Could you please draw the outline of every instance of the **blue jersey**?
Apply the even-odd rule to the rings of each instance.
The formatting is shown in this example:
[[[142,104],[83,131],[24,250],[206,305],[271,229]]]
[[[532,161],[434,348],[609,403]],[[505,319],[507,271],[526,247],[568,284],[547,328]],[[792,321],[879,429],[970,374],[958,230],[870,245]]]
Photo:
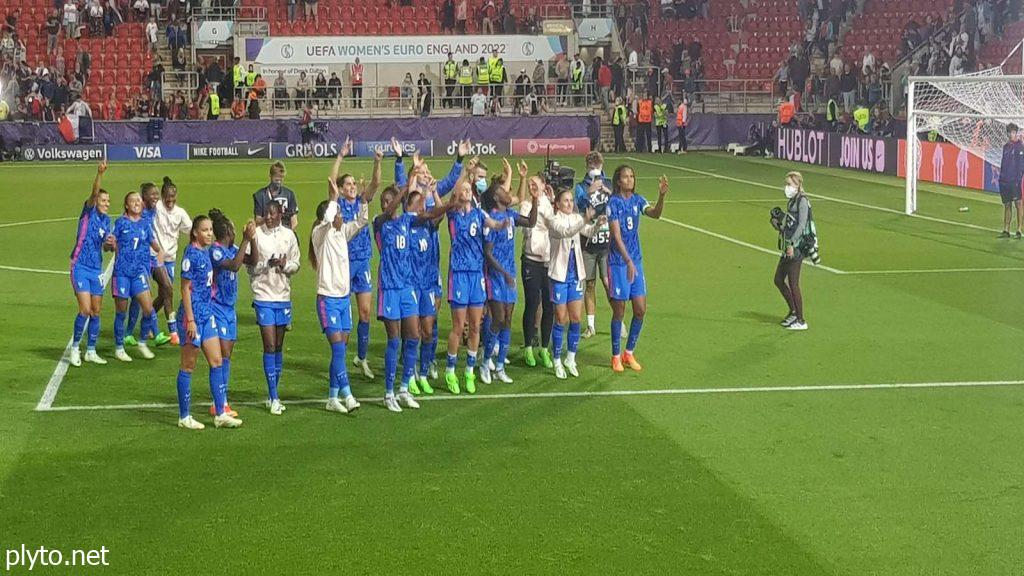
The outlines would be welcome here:
[[[117,242],[117,251],[114,264],[113,275],[123,277],[133,277],[141,274],[148,276],[150,260],[150,245],[153,239],[153,229],[151,223],[143,218],[133,221],[127,215],[122,215],[114,222],[113,233]]]
[[[418,289],[431,289],[439,286],[439,265],[438,252],[436,248],[437,228],[432,222],[424,222],[411,226],[409,237],[412,248],[411,258],[413,282]]]
[[[210,250],[210,259],[214,269],[212,301],[219,306],[233,309],[237,301],[238,285],[236,272],[229,269],[224,265],[234,260],[239,250],[237,246],[224,246],[216,242]]]
[[[414,214],[404,214],[393,219],[383,215],[376,218],[373,223],[374,234],[378,250],[380,256],[378,274],[380,289],[389,290],[408,288],[413,286],[410,241],[410,231],[411,225],[415,218]]]
[[[363,227],[348,243],[349,257],[351,261],[367,261],[371,259],[372,253],[370,235],[369,231]],[[358,216],[363,202],[361,197],[358,197],[354,200],[350,201],[344,198],[338,200],[342,217],[344,222],[350,222],[356,220]]]
[[[72,267],[79,266],[99,270],[102,266],[102,249],[104,241],[111,231],[110,219],[108,215],[100,213],[96,207],[84,204],[79,218],[75,245],[70,256]]]
[[[142,219],[148,222],[150,226],[154,226],[153,225],[156,215],[156,210],[144,207],[142,211]]]
[[[511,224],[507,228],[499,230],[484,229],[484,241],[492,245],[492,253],[494,257],[505,271],[514,276],[516,272],[515,257],[515,223],[519,213],[513,209],[507,209],[503,211],[492,210],[489,217],[496,221],[501,222],[507,219],[511,220]],[[496,272],[489,269],[488,272]]]
[[[485,216],[484,212],[477,208],[472,208],[467,212],[460,210],[448,212],[447,216],[451,241],[451,247],[449,255],[450,265],[450,271],[461,272],[483,272],[483,232]]]
[[[200,325],[208,318],[212,316],[212,299],[214,270],[210,257],[210,251],[199,247],[191,243],[185,250],[181,264],[181,278],[191,280],[191,295],[192,311],[195,321]]]
[[[609,222],[618,221],[622,240],[625,248],[631,260],[635,263],[639,263],[642,259],[641,254],[639,234],[640,218],[648,206],[648,202],[641,196],[635,193],[628,199],[620,195],[613,195],[608,204],[608,214]],[[625,265],[626,261],[617,249],[611,249],[609,255],[609,265]]]

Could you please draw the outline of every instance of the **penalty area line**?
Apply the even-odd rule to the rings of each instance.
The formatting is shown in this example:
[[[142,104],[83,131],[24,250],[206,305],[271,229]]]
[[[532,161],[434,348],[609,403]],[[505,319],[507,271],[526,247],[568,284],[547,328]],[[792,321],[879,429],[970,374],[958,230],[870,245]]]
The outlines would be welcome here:
[[[67,276],[70,275],[70,271],[64,270],[54,270],[30,268],[12,266],[0,265],[0,270],[14,271],[36,273],[50,274]]]
[[[530,392],[471,395],[454,395],[420,396],[416,400],[427,401],[519,400],[526,399],[625,397],[638,396],[670,396],[818,392],[867,391],[878,390],[1004,387],[1024,385],[1024,380],[1000,380],[996,381],[968,381],[821,385],[799,386],[710,388],[631,390]],[[140,403],[136,404],[57,406],[37,407],[35,411],[46,412],[163,409],[178,408],[177,404],[165,403]],[[326,398],[285,400],[285,404],[314,404],[326,402]],[[234,405],[254,407],[265,406],[265,401],[235,402]],[[361,402],[380,403],[379,399],[368,399]]]

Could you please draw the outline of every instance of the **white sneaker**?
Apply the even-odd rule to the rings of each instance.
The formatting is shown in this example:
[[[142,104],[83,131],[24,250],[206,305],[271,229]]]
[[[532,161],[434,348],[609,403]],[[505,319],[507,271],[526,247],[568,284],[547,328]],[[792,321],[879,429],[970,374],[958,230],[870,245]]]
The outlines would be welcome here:
[[[76,347],[71,349],[68,361],[73,366],[78,367],[82,365],[82,361],[81,352],[79,348]]]
[[[108,364],[106,360],[99,356],[95,350],[90,350],[86,352],[84,357],[84,361],[94,363],[99,365],[103,365]]]
[[[432,361],[429,366],[429,375],[431,379],[436,380],[439,376],[436,364],[436,362]]]
[[[118,348],[120,349],[116,349],[114,355],[117,360],[124,362],[131,362],[132,358],[127,354],[123,348]]]
[[[384,404],[386,408],[390,411],[398,413],[403,412],[395,396],[393,394],[385,396],[384,400]]]
[[[496,379],[506,384],[513,384],[513,379],[509,377],[506,373],[504,369],[500,370],[497,370],[494,375]]]
[[[277,400],[272,400],[269,410],[271,415],[280,415],[286,410],[285,406],[281,403],[279,399]]]
[[[795,321],[787,327],[787,329],[796,331],[800,331],[807,330],[808,326],[806,322],[799,321]]]
[[[343,414],[347,414],[348,410],[344,404],[337,398],[329,398],[327,402],[325,407],[327,411],[338,412]]]
[[[415,409],[421,408],[419,404],[409,392],[405,391],[399,393],[398,398],[401,404],[408,408]]]
[[[579,374],[576,362],[574,361],[567,361],[563,364],[565,368],[571,376],[575,377],[579,377]]]
[[[485,384],[489,384],[492,382],[491,373],[491,369],[488,365],[490,362],[486,361],[481,364],[479,369],[480,373],[480,378],[481,382]]]
[[[596,332],[592,327],[588,326],[582,334],[582,338],[584,339],[588,339],[592,337],[596,334]]]
[[[364,376],[372,381],[374,378],[374,374],[370,368],[367,360],[362,360],[357,357],[353,358],[353,364],[361,369]]]
[[[796,316],[790,313],[785,319],[780,322],[780,325],[787,328],[794,322],[797,320]]]
[[[488,370],[492,372],[496,370],[496,366],[493,360],[493,358],[489,357],[488,357],[485,363],[487,366]]]
[[[149,349],[147,344],[143,343],[138,343],[137,349],[141,356],[145,359],[153,359],[155,356],[153,352]]]
[[[345,407],[349,413],[355,412],[360,406],[360,404],[355,397],[350,395],[344,399]]]
[[[197,421],[190,415],[178,420],[178,427],[181,428],[193,430],[201,430],[205,428],[203,424]]]
[[[560,359],[556,359],[554,363],[554,367],[555,375],[557,379],[567,379],[566,371]]]
[[[241,426],[243,422],[239,419],[231,416],[226,412],[220,415],[214,417],[214,423],[216,428],[237,428]]]

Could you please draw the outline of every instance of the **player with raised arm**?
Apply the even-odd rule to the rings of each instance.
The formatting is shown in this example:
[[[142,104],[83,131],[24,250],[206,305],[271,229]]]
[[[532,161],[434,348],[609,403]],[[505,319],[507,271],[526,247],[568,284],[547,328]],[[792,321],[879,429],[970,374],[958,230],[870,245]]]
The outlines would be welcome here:
[[[95,350],[100,330],[100,314],[103,292],[102,267],[102,252],[113,250],[115,240],[111,233],[111,226],[108,213],[110,204],[109,195],[101,186],[102,176],[108,167],[105,161],[98,165],[90,195],[84,203],[78,220],[75,244],[70,256],[70,270],[71,282],[78,306],[78,313],[74,321],[72,345],[68,362],[74,366],[82,366],[80,343],[88,324],[88,337],[85,361],[100,364],[107,363]]]
[[[115,221],[112,233],[115,239],[115,258],[111,286],[116,308],[114,328],[115,346],[115,358],[126,363],[133,360],[125,350],[125,323],[130,301],[138,302],[143,316],[141,334],[137,349],[144,359],[152,359],[154,355],[147,346],[147,335],[157,333],[153,323],[156,318],[153,307],[148,280],[150,269],[150,248],[156,252],[158,260],[163,260],[164,255],[155,238],[151,222],[143,217],[143,201],[138,192],[132,192],[126,195],[124,202],[124,214]]]
[[[481,329],[481,340],[483,355],[480,359],[480,369],[481,381],[486,384],[491,384],[491,372],[496,369],[493,359],[496,354],[497,342],[496,338],[492,338],[492,318],[490,306],[484,306]],[[502,174],[494,176],[491,180],[491,184],[482,192],[476,196],[477,206],[483,206],[483,197],[489,195],[493,197],[498,189],[504,190],[507,194],[510,189],[513,169],[507,159],[502,158],[503,168]],[[490,215],[490,211],[485,208],[484,212]],[[485,268],[487,263],[485,258]]]
[[[349,241],[368,224],[368,204],[363,203],[355,220],[346,223],[341,215],[339,202],[341,195],[336,179],[328,178],[329,198],[318,205],[316,212],[316,219],[310,236],[308,257],[313,268],[317,273],[317,291],[316,308],[321,327],[331,347],[331,358],[329,366],[329,395],[325,408],[329,411],[341,413],[352,413],[361,406],[351,392],[346,365],[347,345],[351,328],[350,289],[351,277],[349,266]],[[340,156],[347,155],[350,143],[346,141]]]
[[[419,219],[413,222],[409,234],[411,250],[410,260],[413,283],[416,290],[420,325],[420,343],[418,381],[409,382],[409,389],[415,395],[421,394],[433,395],[433,389],[428,380],[428,373],[433,380],[437,377],[434,361],[437,347],[437,316],[441,293],[439,258],[439,250],[435,243],[439,222],[444,217],[442,213],[436,218],[427,220]],[[410,183],[411,190],[406,200],[406,212],[414,214],[424,214],[427,210],[427,198],[432,198],[431,206],[435,207],[442,204],[437,188],[437,182],[428,181],[425,192],[418,191],[418,178]]]
[[[263,343],[263,366],[268,389],[268,406],[272,415],[280,415],[286,409],[279,399],[278,387],[283,367],[283,345],[287,327],[291,322],[291,278],[300,268],[300,257],[296,234],[282,225],[283,208],[278,202],[268,202],[262,225],[257,228],[250,249],[250,256],[255,255],[259,258],[250,258],[247,264],[253,296],[253,303]]]
[[[212,298],[214,271],[209,252],[214,239],[211,220],[206,215],[200,215],[194,220],[190,236],[190,243],[183,254],[181,269],[181,300],[179,311],[182,321],[179,327],[179,337],[181,344],[181,356],[179,372],[177,378],[177,393],[179,408],[178,427],[193,430],[203,429],[204,425],[193,418],[190,413],[191,380],[198,354],[201,349],[209,365],[210,387],[216,414],[214,421],[216,427],[234,428],[242,425],[242,421],[225,412],[226,383],[224,377],[220,343],[212,306]]]
[[[156,261],[157,266],[153,271],[153,276],[158,282],[158,295],[154,302],[154,310],[164,310],[172,344],[179,344],[178,328],[173,303],[173,283],[175,276],[175,259],[177,254],[179,236],[188,235],[193,227],[187,211],[177,204],[178,189],[169,177],[164,177],[160,192],[160,200],[157,204],[153,221],[157,241],[165,253],[164,261]]]
[[[629,165],[622,165],[617,168],[613,176],[613,194],[608,204],[608,218],[611,234],[611,246],[609,256],[609,297],[612,310],[611,332],[613,372],[623,372],[623,362],[635,371],[641,371],[642,367],[636,359],[634,353],[641,331],[646,311],[646,286],[639,235],[640,217],[644,215],[656,219],[660,218],[663,211],[665,197],[668,192],[668,179],[663,175],[659,181],[659,197],[656,205],[652,207],[645,198],[635,192],[635,173]],[[622,325],[627,301],[631,302],[633,315],[630,325],[625,353],[620,355]]]
[[[256,231],[255,222],[251,220],[246,223],[240,245],[235,245],[236,233],[233,223],[219,209],[212,209],[209,213],[215,240],[210,252],[211,261],[214,269],[214,278],[212,298],[212,311],[217,325],[222,357],[225,404],[225,412],[236,418],[237,414],[227,401],[231,370],[231,359],[237,336],[237,316],[236,309],[238,289],[237,275],[249,253],[252,260],[258,259],[258,254],[253,254],[250,247]],[[215,415],[215,407],[211,406],[211,415]]]
[[[353,360],[354,365],[360,368],[365,377],[372,380],[374,375],[367,362],[367,358],[372,310],[372,292],[373,288],[370,264],[372,254],[370,230],[363,228],[348,243],[350,279],[350,291],[355,294],[358,315],[357,334],[357,355]],[[349,173],[339,175],[343,153],[347,154],[351,147],[343,145],[333,164],[329,177],[336,182],[340,191],[339,206],[344,223],[355,221],[362,210],[362,206],[372,201],[380,182],[380,164],[382,157],[379,153],[375,155],[373,175],[369,186],[363,186],[361,191],[354,177]]]
[[[147,220],[156,239],[155,221],[157,205],[160,201],[160,189],[153,182],[147,182],[140,185],[140,193],[143,203],[142,218]],[[165,290],[172,290],[171,282],[162,264],[162,260],[157,258],[157,251],[150,250],[150,260],[148,273],[156,281],[158,290],[161,286],[166,285]],[[138,323],[141,307],[138,301],[134,299],[129,303],[128,321],[124,343],[128,346],[136,346],[138,342],[134,335]],[[152,336],[154,345],[161,346],[171,341],[171,337],[164,332],[158,330],[157,309],[154,305],[153,312],[153,320],[151,327],[155,332],[146,336]]]

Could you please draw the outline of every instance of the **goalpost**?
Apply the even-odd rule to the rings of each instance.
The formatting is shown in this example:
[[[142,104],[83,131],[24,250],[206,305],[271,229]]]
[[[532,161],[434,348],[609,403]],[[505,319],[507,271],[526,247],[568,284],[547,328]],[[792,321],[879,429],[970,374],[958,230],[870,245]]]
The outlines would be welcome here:
[[[908,96],[906,146],[906,214],[914,214],[917,209],[917,191],[920,168],[922,160],[920,134],[934,132],[963,151],[999,167],[1001,160],[1002,145],[1006,142],[1006,125],[1012,123],[1024,127],[1024,76],[1003,75],[1003,67],[999,67],[955,77],[909,77],[908,82]],[[941,170],[941,157],[937,165]]]

